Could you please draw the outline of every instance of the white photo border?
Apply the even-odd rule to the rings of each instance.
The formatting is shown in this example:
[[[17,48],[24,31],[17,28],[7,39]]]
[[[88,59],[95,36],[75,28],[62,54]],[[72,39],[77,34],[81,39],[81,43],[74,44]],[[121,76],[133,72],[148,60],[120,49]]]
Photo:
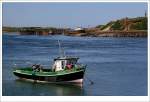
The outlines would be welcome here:
[[[149,48],[150,40],[150,35],[149,37],[150,29],[150,20],[149,22],[150,16],[149,14],[150,10],[150,6],[149,8],[150,3],[149,0],[116,0],[93,0],[95,1],[88,0],[90,1],[84,0],[71,0],[73,1],[67,0],[54,0],[56,1],[45,0],[41,1],[43,0],[4,0],[0,1],[0,24],[1,22],[0,27],[0,57],[0,67],[1,79],[0,77],[1,82],[0,83],[1,91],[0,96],[1,94],[1,98],[0,98],[2,102],[36,102],[34,101],[39,102],[114,102],[112,101],[117,102],[149,102],[150,96],[149,98],[150,92],[149,86],[150,84],[149,80],[150,74],[149,76],[150,70],[150,66],[149,62],[150,54],[149,56],[150,46]],[[148,64],[148,96],[2,96],[2,3],[6,3],[6,2],[10,3],[11,2],[143,2],[148,4],[148,37],[148,62],[147,60]]]

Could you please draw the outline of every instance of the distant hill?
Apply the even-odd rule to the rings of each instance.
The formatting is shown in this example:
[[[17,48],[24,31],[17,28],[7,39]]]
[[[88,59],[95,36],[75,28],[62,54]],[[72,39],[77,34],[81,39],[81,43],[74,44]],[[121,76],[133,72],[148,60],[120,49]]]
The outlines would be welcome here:
[[[105,25],[99,25],[95,28],[98,28],[102,31],[112,31],[117,30],[122,31],[126,31],[141,30],[147,30],[148,26],[147,21],[148,23],[147,17],[138,17],[134,18],[124,18],[119,20],[113,21],[111,21]]]

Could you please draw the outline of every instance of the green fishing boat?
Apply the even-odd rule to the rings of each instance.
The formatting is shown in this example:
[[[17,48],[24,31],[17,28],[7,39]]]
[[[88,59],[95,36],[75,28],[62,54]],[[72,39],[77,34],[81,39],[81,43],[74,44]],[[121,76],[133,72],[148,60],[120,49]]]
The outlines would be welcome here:
[[[13,72],[16,76],[22,79],[24,79],[36,82],[62,82],[79,83],[83,83],[84,74],[86,67],[86,65],[80,64],[78,62],[79,57],[65,56],[65,55],[61,53],[60,57],[55,58],[54,61],[54,62],[51,68],[45,68],[40,65],[35,64],[29,67],[23,68],[16,68]],[[60,47],[60,44],[59,45]]]

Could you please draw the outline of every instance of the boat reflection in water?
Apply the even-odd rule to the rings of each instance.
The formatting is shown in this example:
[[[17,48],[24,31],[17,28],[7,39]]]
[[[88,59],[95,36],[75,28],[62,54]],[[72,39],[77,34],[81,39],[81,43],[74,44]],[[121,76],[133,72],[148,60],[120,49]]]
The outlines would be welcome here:
[[[29,93],[25,95],[34,96],[79,96],[85,94],[84,91],[83,84],[77,84],[73,83],[75,84],[71,83],[73,84],[67,83],[39,83],[26,81],[21,79],[17,79],[16,81],[15,79],[16,87],[17,87],[21,90],[20,91],[22,95],[23,93],[22,91],[24,90]]]

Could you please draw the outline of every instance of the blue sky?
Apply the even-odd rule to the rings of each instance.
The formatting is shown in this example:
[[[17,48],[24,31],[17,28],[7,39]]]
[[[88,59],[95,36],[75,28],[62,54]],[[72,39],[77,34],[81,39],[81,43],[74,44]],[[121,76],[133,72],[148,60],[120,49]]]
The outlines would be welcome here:
[[[103,2],[95,3],[59,3],[40,3],[42,2],[36,3],[32,2],[34,3],[29,2],[31,3],[3,3],[3,26],[17,26],[15,27],[22,26],[33,26],[52,27],[70,27],[72,28],[78,26],[87,27],[88,25],[92,27],[101,24],[105,24],[110,21],[126,17],[135,17],[144,16],[145,11],[147,11],[147,3],[140,3],[136,2],[132,3],[114,3],[116,2],[108,3],[101,3]]]

